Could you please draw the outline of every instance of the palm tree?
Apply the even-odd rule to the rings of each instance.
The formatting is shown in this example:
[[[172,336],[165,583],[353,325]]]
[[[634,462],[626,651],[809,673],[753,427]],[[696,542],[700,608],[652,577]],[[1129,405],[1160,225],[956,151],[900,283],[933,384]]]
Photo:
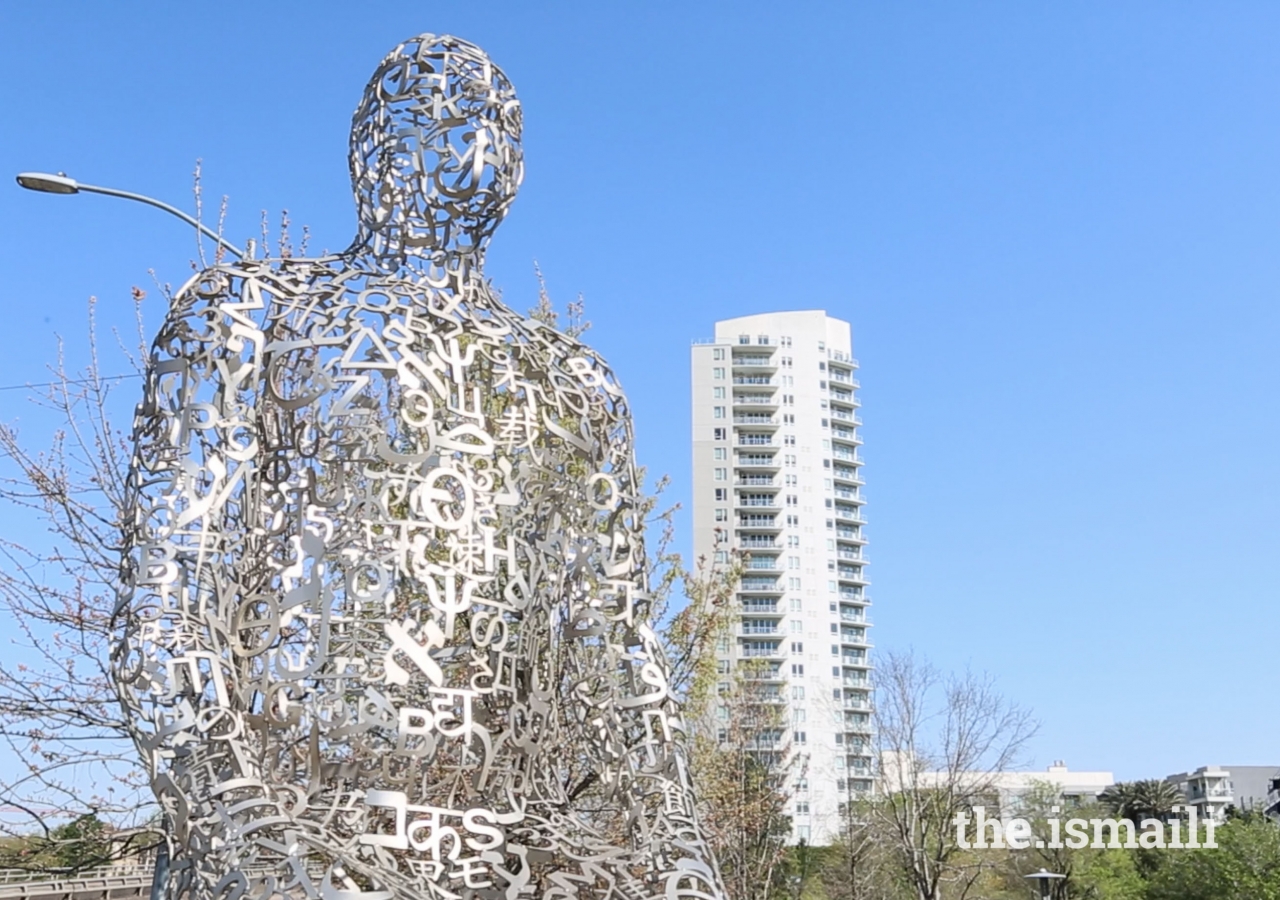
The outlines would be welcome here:
[[[1166,821],[1176,816],[1174,807],[1185,802],[1185,797],[1173,784],[1157,779],[1149,779],[1130,782],[1120,782],[1103,791],[1098,798],[1114,815],[1131,821],[1137,824],[1148,818]]]

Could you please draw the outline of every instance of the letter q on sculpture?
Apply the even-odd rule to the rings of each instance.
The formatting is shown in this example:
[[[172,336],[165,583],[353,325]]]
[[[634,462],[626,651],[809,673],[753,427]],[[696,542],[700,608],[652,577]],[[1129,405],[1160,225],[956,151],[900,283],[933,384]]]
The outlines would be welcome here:
[[[392,50],[374,74],[354,116],[350,156],[360,233],[347,252],[323,258],[244,259],[203,270],[182,287],[153,345],[143,397],[136,414],[122,594],[115,613],[114,675],[172,838],[165,894],[174,900],[456,898],[721,898],[724,890],[699,827],[663,652],[648,624],[640,500],[627,401],[606,363],[581,343],[503,306],[482,275],[485,246],[522,182],[521,109],[509,80],[478,47],[456,38],[421,35]]]

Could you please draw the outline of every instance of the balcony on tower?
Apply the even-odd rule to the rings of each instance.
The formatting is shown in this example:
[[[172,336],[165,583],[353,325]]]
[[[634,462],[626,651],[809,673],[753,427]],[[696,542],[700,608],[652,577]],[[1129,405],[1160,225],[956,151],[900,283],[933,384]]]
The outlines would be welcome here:
[[[771,450],[764,452],[753,450],[743,450],[738,452],[734,461],[735,467],[759,471],[764,470],[775,472],[781,469],[777,454]]]
[[[777,367],[772,347],[751,346],[749,350],[738,352],[736,347],[731,362],[736,377],[740,373],[767,373],[771,374],[776,371]]]
[[[738,426],[745,426],[776,431],[779,424],[772,414],[761,412],[742,412],[736,409],[733,418],[733,423]]]
[[[777,410],[779,404],[773,393],[743,393],[735,391],[733,398],[733,405],[735,409],[735,416],[743,412],[752,412],[757,411],[765,413],[771,413]]]
[[[748,508],[756,510],[777,512],[781,510],[777,493],[738,491],[735,496],[735,504],[739,509]]]

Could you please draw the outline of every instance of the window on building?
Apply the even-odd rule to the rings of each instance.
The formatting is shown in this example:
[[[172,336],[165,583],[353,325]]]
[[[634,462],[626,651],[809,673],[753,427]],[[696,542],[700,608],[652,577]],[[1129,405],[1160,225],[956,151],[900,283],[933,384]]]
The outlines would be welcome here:
[[[786,522],[787,526],[792,527],[798,527],[799,525],[798,516],[794,515],[786,515]]]
[[[787,566],[789,569],[798,570],[800,567],[800,558],[797,556],[788,556]]]
[[[801,587],[801,579],[798,577],[790,577],[788,580],[789,585],[789,589],[794,590],[799,590]]]
[[[727,501],[727,489],[721,488],[715,488],[715,501]]]
[[[725,377],[725,368],[721,367],[715,367],[713,370],[713,378],[717,380],[723,380]]]
[[[825,362],[820,362],[819,365],[819,370],[822,371],[826,371],[826,367]]]
[[[807,715],[805,708],[795,708],[793,711],[793,724],[805,724]]]
[[[792,611],[802,611],[802,598],[791,598],[790,603],[790,607]]]
[[[839,634],[839,625],[836,623],[830,623],[830,632],[834,634]],[[831,604],[831,611],[835,612],[835,604]]]
[[[714,556],[714,562],[720,564],[727,563],[728,559],[728,551],[715,551]]]
[[[718,441],[726,439],[726,428],[715,428],[713,432],[713,439]]]
[[[739,335],[738,341],[739,345],[745,345],[750,344],[750,335]]]
[[[721,508],[716,508],[714,519],[719,522],[724,522],[728,520],[728,513],[727,509]]]
[[[792,633],[803,633],[803,622],[799,620],[791,620],[790,624]]]
[[[727,468],[721,467],[714,468],[714,480],[719,481],[727,481]]]
[[[797,641],[793,641],[791,644],[791,654],[803,654],[803,642]]]
[[[757,335],[757,343],[760,345],[769,345],[769,337],[766,335]]]
[[[798,495],[786,495],[786,506],[798,506]]]
[[[725,418],[725,407],[721,406],[714,406],[713,409],[713,418],[720,419]]]
[[[794,435],[786,435],[783,440],[784,446],[796,446],[796,439]]]
[[[714,348],[713,351],[713,359],[718,361],[725,359],[725,350],[722,348]]]
[[[818,343],[818,349],[821,353],[825,351],[825,343],[821,341],[819,342]]]
[[[831,656],[839,656],[839,645],[831,645]],[[833,631],[837,631],[836,627],[833,625]]]
[[[804,664],[791,664],[791,674],[794,676],[804,676]]]
[[[798,825],[796,828],[797,841],[801,841],[807,844],[810,842],[811,838],[810,827],[806,825]]]
[[[807,744],[807,736],[806,732],[800,731],[796,731],[794,734],[794,742],[798,744]],[[798,806],[803,806],[803,811],[806,815],[808,812],[808,802],[798,804]]]
[[[726,395],[724,387],[715,387],[713,390],[713,395],[714,399],[724,399]]]
[[[832,667],[832,675],[836,677],[840,677],[841,673],[840,667]]]
[[[805,699],[805,688],[801,685],[792,686],[791,693],[792,700],[801,700]]]
[[[714,459],[719,460],[727,460],[727,448],[718,447],[713,450]]]

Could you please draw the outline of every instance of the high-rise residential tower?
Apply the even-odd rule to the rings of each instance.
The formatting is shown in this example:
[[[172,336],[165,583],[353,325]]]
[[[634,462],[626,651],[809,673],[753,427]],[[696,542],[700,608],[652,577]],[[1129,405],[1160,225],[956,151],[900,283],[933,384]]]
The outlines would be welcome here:
[[[841,804],[872,790],[867,587],[857,387],[849,324],[817,310],[757,314],[716,322],[714,342],[692,348],[694,556],[723,563],[733,549],[748,554],[745,573],[736,597],[733,639],[720,647],[719,666],[725,680],[744,660],[761,660],[767,695],[786,707],[791,748],[805,759],[794,778],[792,802],[793,839],[826,845],[839,834]]]

